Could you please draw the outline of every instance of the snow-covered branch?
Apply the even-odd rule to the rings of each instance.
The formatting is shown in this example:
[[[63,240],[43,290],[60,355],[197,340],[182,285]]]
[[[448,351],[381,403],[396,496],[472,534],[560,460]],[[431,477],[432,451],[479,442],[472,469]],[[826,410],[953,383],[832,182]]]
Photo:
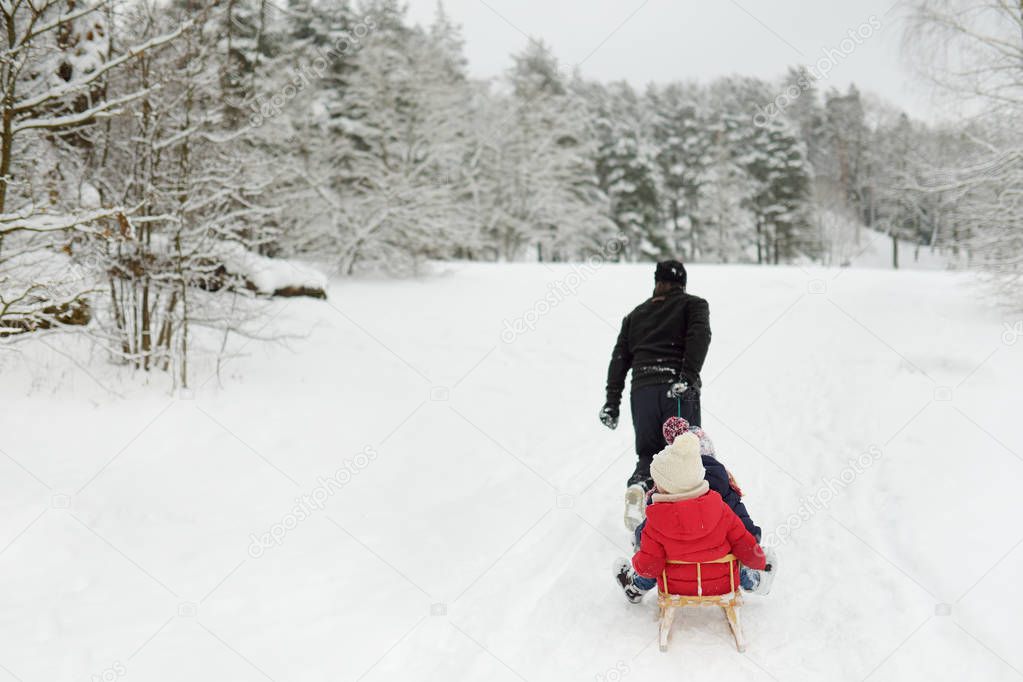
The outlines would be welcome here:
[[[108,118],[121,113],[120,106],[146,96],[160,86],[155,86],[149,89],[137,91],[114,99],[105,101],[84,111],[58,116],[51,116],[27,119],[18,122],[12,129],[14,134],[31,129],[41,129],[58,130],[68,128],[90,122],[97,119]]]
[[[88,231],[101,234],[102,230],[94,225],[99,220],[113,218],[122,218],[130,211],[121,206],[107,209],[98,209],[68,214],[32,213],[0,214],[0,235],[6,235],[18,232],[50,233],[64,231],[71,229],[83,229],[83,226],[88,226]]]
[[[108,73],[142,54],[165,46],[178,38],[193,25],[194,20],[187,20],[174,30],[135,46],[126,49],[124,53],[104,63],[89,73],[66,84],[52,88],[38,95],[18,101],[11,109],[16,115],[33,110],[50,101],[61,99],[69,95],[95,83]],[[120,99],[121,104],[149,93],[146,89],[130,97]],[[33,126],[20,125],[16,130]]]

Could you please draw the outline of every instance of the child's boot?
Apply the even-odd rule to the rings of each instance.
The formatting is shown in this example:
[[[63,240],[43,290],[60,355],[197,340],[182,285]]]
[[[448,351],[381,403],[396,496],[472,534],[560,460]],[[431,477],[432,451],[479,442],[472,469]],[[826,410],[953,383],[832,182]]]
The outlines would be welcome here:
[[[625,505],[624,522],[626,527],[630,533],[634,533],[635,529],[645,520],[645,506],[647,488],[641,483],[634,483],[628,486],[625,496]]]
[[[624,594],[631,603],[636,604],[640,603],[643,597],[649,589],[641,589],[634,584],[635,578],[637,577],[628,560],[621,558],[616,561],[614,568],[616,581],[623,590]]]
[[[766,567],[762,570],[750,569],[744,566],[740,568],[740,584],[743,591],[762,596],[769,594],[777,570],[777,559],[773,548],[765,549]]]

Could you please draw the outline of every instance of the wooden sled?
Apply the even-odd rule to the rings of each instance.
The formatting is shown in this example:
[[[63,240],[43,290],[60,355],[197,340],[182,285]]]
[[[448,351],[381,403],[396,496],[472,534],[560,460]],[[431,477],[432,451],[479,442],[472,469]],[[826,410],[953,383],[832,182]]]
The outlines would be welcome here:
[[[659,626],[659,645],[662,652],[666,652],[676,611],[681,608],[692,606],[716,606],[722,609],[732,631],[738,652],[745,652],[745,643],[740,620],[740,608],[742,604],[741,592],[735,583],[735,572],[738,568],[738,560],[732,553],[715,560],[704,562],[692,562],[668,560],[666,564],[696,564],[698,596],[670,594],[666,592],[668,583],[665,569],[662,574],[663,593],[658,586]],[[703,563],[721,563],[736,564],[729,567],[729,573],[731,590],[728,594],[703,596],[701,567]]]

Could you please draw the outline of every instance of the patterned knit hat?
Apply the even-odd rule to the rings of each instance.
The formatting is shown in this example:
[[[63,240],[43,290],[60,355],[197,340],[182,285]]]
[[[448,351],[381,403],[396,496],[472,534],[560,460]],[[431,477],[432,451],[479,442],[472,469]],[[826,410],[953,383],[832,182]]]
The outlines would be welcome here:
[[[673,443],[676,437],[690,430],[690,426],[688,421],[681,417],[672,416],[665,421],[662,428],[662,433],[667,444]]]
[[[713,443],[704,430],[699,426],[691,426],[690,431],[698,437],[700,442],[701,455],[706,456],[715,457],[715,451]]]

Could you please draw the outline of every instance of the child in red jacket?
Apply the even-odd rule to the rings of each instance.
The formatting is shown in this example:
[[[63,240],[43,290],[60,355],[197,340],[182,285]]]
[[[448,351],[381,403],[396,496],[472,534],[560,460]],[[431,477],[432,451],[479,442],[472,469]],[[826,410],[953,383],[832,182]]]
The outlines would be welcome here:
[[[642,533],[639,551],[633,556],[631,569],[624,559],[617,566],[617,581],[631,602],[638,603],[646,592],[667,577],[667,584],[660,588],[674,594],[697,595],[697,567],[690,564],[668,564],[667,559],[691,562],[709,562],[732,553],[745,565],[753,569],[772,571],[758,542],[717,492],[710,490],[701,458],[699,440],[692,432],[685,432],[654,457],[650,469],[656,489],[652,503],[647,509],[647,522]],[[702,564],[701,576],[704,595],[724,594],[739,584],[738,570],[729,578],[729,564]]]

